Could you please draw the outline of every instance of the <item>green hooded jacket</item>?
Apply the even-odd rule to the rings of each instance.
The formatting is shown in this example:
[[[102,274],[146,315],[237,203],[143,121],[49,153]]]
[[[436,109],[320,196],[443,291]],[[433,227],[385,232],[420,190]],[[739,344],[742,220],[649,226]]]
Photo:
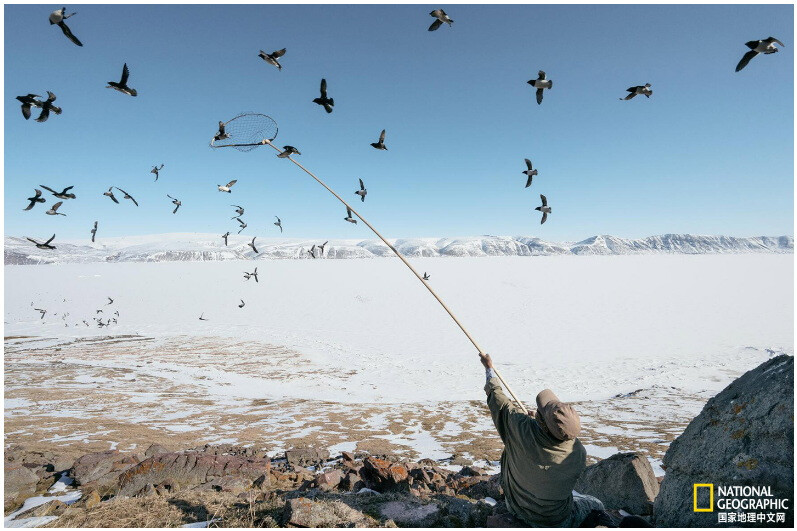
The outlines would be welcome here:
[[[511,513],[532,526],[558,526],[571,514],[573,504],[572,490],[578,478],[586,466],[586,450],[578,439],[561,441],[553,437],[544,425],[517,409],[503,391],[498,378],[492,377],[486,383],[487,402],[495,425],[505,447],[501,460],[501,481],[507,506]]]

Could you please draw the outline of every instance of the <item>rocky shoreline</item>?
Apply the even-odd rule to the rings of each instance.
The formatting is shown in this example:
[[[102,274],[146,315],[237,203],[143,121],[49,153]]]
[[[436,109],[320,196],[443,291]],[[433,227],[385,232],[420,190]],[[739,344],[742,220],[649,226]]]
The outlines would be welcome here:
[[[322,448],[295,447],[274,458],[257,447],[222,444],[175,450],[154,443],[142,454],[112,450],[85,454],[74,460],[55,453],[12,446],[5,448],[5,526],[46,525],[61,527],[171,527],[175,526],[264,527],[515,527],[523,524],[507,513],[498,475],[459,457],[438,461],[361,452],[332,455]],[[635,453],[619,453],[586,468],[575,488],[579,492],[599,497],[617,519],[626,514],[636,514],[659,526],[718,526],[715,516],[683,510],[691,501],[691,490],[684,487],[696,482],[771,485],[777,496],[793,499],[793,357],[781,354],[745,374],[712,399],[671,446],[664,458],[665,476],[657,478],[646,456]],[[784,518],[787,525],[793,521],[793,508]]]

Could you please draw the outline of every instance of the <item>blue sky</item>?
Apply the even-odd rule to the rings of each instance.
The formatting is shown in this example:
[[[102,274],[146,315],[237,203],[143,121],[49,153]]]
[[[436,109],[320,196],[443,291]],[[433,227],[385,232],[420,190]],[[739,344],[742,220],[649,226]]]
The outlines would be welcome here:
[[[69,25],[85,47],[75,47],[46,19],[55,6],[5,5],[5,235],[88,237],[93,220],[100,220],[99,237],[169,232],[236,232],[232,203],[246,207],[247,234],[279,236],[272,216],[282,217],[286,237],[373,238],[365,226],[346,224],[344,207],[299,169],[264,147],[246,154],[207,147],[219,121],[249,110],[271,115],[279,124],[277,143],[297,146],[303,154],[297,159],[361,209],[361,213],[388,237],[523,235],[553,240],[575,240],[596,234],[638,237],[669,232],[744,236],[793,234],[793,6],[446,6],[132,6],[68,5]],[[53,90],[64,113],[43,124],[23,120],[15,96],[31,92],[43,95]],[[78,198],[62,205],[67,217],[45,216],[43,204],[23,213],[34,187],[42,184],[58,189],[72,184]],[[773,35],[787,44],[778,54],[756,57],[741,73],[733,72],[749,41]],[[139,96],[134,99],[104,87],[108,80],[117,80],[126,61]],[[542,68],[555,83],[539,107],[527,82]],[[323,76],[337,105],[330,116],[312,102]],[[113,184],[130,192],[142,205],[114,204],[101,193]],[[258,59],[257,52],[287,48],[282,72]],[[428,33],[431,9],[443,7],[455,23]],[[620,102],[627,87],[651,82],[654,96]],[[543,192],[554,211],[542,227],[535,208]],[[540,171],[530,189],[523,189],[526,156]],[[354,194],[360,176],[370,191],[364,206]],[[386,153],[369,147],[386,127]],[[218,193],[216,185],[239,179],[231,195]],[[174,216],[167,193],[182,199],[184,205]],[[158,163],[166,164],[156,184],[148,170]]]

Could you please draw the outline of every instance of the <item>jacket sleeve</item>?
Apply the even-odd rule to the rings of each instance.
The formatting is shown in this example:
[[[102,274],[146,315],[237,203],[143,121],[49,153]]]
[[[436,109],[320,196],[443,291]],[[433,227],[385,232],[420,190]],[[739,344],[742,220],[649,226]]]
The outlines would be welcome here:
[[[487,395],[487,403],[489,408],[495,425],[501,439],[506,444],[508,439],[512,438],[519,433],[520,427],[523,423],[528,422],[533,420],[517,408],[505,394],[497,377],[494,377],[489,379],[484,388]]]

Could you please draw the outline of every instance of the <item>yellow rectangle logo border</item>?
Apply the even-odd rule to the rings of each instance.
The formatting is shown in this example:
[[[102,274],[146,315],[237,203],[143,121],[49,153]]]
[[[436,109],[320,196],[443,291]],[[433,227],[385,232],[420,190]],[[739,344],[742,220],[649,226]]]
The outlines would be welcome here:
[[[693,512],[713,512],[714,500],[714,493],[713,484],[693,484]],[[708,487],[710,490],[710,503],[708,508],[698,508],[698,498],[697,491],[698,487]]]

